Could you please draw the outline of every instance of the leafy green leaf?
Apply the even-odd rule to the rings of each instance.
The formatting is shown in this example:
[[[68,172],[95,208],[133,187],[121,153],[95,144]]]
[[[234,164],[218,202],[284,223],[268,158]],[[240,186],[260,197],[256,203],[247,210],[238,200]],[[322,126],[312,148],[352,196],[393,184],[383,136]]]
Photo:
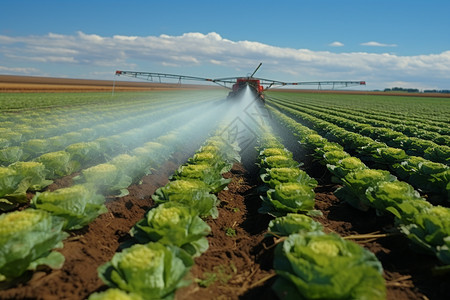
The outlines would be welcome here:
[[[165,246],[159,243],[150,243],[143,245],[137,244],[125,249],[121,252],[115,254],[111,261],[99,267],[99,277],[109,286],[140,295],[145,299],[172,299],[176,289],[187,284],[182,279],[193,264],[193,260],[190,255],[180,248],[173,246]]]
[[[148,211],[144,219],[140,220],[131,230],[131,235],[136,238],[142,243],[146,243],[152,241],[161,243],[167,245],[173,245],[184,249],[193,256],[198,256],[208,249],[208,242],[205,237],[212,229],[198,216],[197,211],[180,203],[174,202],[166,202]]]
[[[62,231],[64,220],[58,217],[52,215],[45,211],[30,208],[22,211],[17,211],[0,215],[0,243],[2,246],[0,253],[0,276],[9,279],[15,278],[24,273],[27,269],[31,270],[36,268],[39,265],[48,265],[56,268],[61,267],[64,260],[63,256],[59,253],[50,254],[53,248],[62,248],[62,240],[69,235]]]
[[[47,191],[42,193],[37,193],[32,200],[32,204],[34,207],[48,211],[55,215],[62,217],[66,220],[64,227],[65,230],[69,230],[78,229],[83,227],[91,222],[101,214],[107,212],[107,210],[104,204],[105,200],[102,195],[96,194],[96,190],[84,185],[75,185],[73,186],[59,189],[52,192]]]
[[[381,275],[382,271],[381,265],[374,254],[353,242],[347,241],[334,234],[326,234],[318,232],[306,234],[292,234],[281,244],[277,246],[275,252],[274,267],[279,277],[273,287],[278,296],[283,299],[386,299],[386,290],[384,280]]]

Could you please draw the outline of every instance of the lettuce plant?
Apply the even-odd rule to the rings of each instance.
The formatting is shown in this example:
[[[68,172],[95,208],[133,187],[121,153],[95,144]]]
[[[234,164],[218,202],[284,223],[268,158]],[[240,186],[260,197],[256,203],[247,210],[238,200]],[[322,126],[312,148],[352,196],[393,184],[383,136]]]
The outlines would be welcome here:
[[[55,151],[57,152],[52,152],[44,154],[34,160],[41,163],[45,166],[47,174],[47,179],[53,179],[64,176],[68,175],[79,169],[80,165],[78,162],[71,160],[71,157],[69,153],[64,151]]]
[[[166,202],[148,211],[144,219],[140,220],[131,230],[131,235],[136,238],[142,243],[146,243],[151,241],[161,243],[167,245],[173,245],[182,248],[193,256],[198,256],[209,248],[206,237],[212,229],[200,218],[195,210],[180,203],[174,202]]]
[[[0,144],[0,164],[7,166],[8,165],[12,163],[17,162],[21,160],[23,155],[23,150],[22,148],[18,146],[14,146],[2,148]]]
[[[175,180],[168,183],[167,185],[156,190],[152,197],[155,202],[159,204],[170,201],[179,202],[191,207],[194,208],[201,217],[211,216],[214,218],[218,218],[218,209],[217,211],[218,199],[214,194],[210,194],[210,187],[205,183],[199,180],[194,180]]]
[[[394,181],[387,181],[381,182],[377,185],[368,187],[365,193],[366,198],[370,203],[374,207],[380,211],[384,211],[390,207],[396,208],[398,204],[405,201],[418,200],[423,200],[418,192],[414,190],[412,186],[405,182],[396,180]]]
[[[101,214],[107,212],[107,209],[104,204],[105,199],[102,195],[96,194],[96,190],[92,189],[85,185],[75,185],[73,186],[59,189],[52,192],[47,191],[42,193],[37,193],[32,200],[32,205],[37,208],[51,212],[53,214],[64,218],[65,222],[64,229],[67,230],[79,229],[90,223]]]
[[[268,235],[283,236],[288,236],[294,233],[298,233],[319,232],[323,230],[323,226],[318,222],[313,220],[312,218],[302,214],[288,213],[286,216],[280,217],[274,219],[269,222],[268,231]]]
[[[439,259],[446,264],[450,264],[450,254],[448,246],[450,237],[450,208],[439,206],[430,206],[430,207],[423,209],[418,213],[411,215],[409,220],[400,220],[400,229],[413,243],[429,254],[436,254]]]
[[[113,288],[118,288],[122,290],[140,295],[143,299],[173,299],[174,293],[176,289],[187,284],[182,280],[193,264],[193,260],[189,254],[182,249],[174,246],[166,246],[159,243],[149,243],[143,245],[137,244],[125,249],[121,252],[115,254],[111,261],[99,267],[98,272],[101,279],[108,285]]]
[[[342,150],[334,150],[332,151],[331,151],[324,153],[323,157],[325,161],[325,163],[330,164],[334,164],[343,159],[348,158],[351,156],[346,152]]]
[[[258,211],[262,213],[268,213],[275,216],[281,216],[290,213],[308,212],[314,210],[314,202],[315,194],[312,188],[308,185],[296,182],[289,182],[287,183],[283,183],[276,185],[274,189],[269,189],[267,192],[267,197],[262,197],[263,201],[262,206]]]
[[[77,181],[82,182],[88,185],[93,189],[95,189],[101,192],[116,193],[122,196],[129,194],[127,188],[132,184],[132,178],[126,174],[116,166],[110,163],[104,163],[83,170],[80,176],[73,178]]]
[[[1,247],[0,256],[0,282],[7,281],[20,276],[27,270],[32,270],[41,265],[46,265],[52,268],[60,268],[64,262],[64,256],[58,252],[52,252],[52,248],[63,248],[62,240],[66,238],[68,234],[62,231],[64,220],[45,211],[30,208],[22,211],[17,211],[0,215],[0,243]]]
[[[317,181],[309,176],[305,171],[293,167],[289,168],[281,167],[283,168],[276,168],[266,169],[266,173],[261,174],[261,180],[265,183],[271,188],[275,188],[276,185],[283,183],[292,182],[296,182],[308,185],[312,188],[315,188],[317,185]]]
[[[344,183],[344,187],[339,189],[334,194],[341,199],[346,201],[353,206],[361,210],[366,211],[370,208],[370,201],[366,198],[365,193],[368,188],[375,186],[381,182],[386,181],[392,181],[396,180],[396,177],[392,175],[387,171],[383,170],[367,169],[361,169],[348,173],[345,177],[341,178]]]
[[[212,193],[216,193],[224,189],[232,180],[223,178],[221,173],[208,164],[188,164],[180,167],[171,178],[176,180],[183,179],[192,179],[199,180],[205,183],[209,186]]]
[[[347,157],[338,161],[334,164],[327,164],[327,167],[329,171],[339,179],[346,176],[348,173],[359,170],[366,169],[367,169],[367,167],[359,158],[353,157]]]
[[[293,167],[298,167],[299,163],[294,160],[289,156],[285,155],[275,155],[271,156],[265,157],[261,160],[260,167],[263,168],[279,168],[284,167],[288,168]]]
[[[45,169],[42,163],[34,162],[17,162],[7,167],[0,167],[0,209],[5,211],[10,210],[18,206],[19,204],[28,202],[26,195],[27,190],[39,190],[49,185],[52,181],[45,179]]]
[[[272,287],[280,299],[386,299],[386,290],[384,280],[381,274],[382,270],[381,264],[376,258],[374,254],[353,242],[345,240],[337,235],[313,232],[308,234],[291,234],[283,243],[278,245],[275,250],[274,267],[279,276],[275,283]]]
[[[116,288],[111,288],[103,292],[94,293],[89,296],[88,300],[143,300],[144,298],[137,294],[129,293],[126,292]]]

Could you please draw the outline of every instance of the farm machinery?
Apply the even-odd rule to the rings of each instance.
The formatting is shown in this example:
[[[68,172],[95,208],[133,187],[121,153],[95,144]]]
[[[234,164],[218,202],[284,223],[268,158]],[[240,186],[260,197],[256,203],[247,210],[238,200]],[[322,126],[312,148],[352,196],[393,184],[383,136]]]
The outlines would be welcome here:
[[[212,82],[230,90],[227,98],[235,98],[245,90],[247,86],[251,89],[254,94],[264,102],[264,91],[275,87],[290,86],[316,85],[320,89],[325,86],[331,87],[331,89],[339,87],[346,87],[358,85],[366,85],[365,81],[322,81],[300,82],[286,82],[275,80],[266,79],[254,77],[255,74],[261,66],[261,62],[252,73],[244,77],[237,77],[217,78],[215,79],[173,74],[147,72],[127,71],[116,70],[115,76],[125,76],[142,79],[153,82],[158,80],[161,84],[163,79],[176,79],[180,85],[182,80],[188,80]]]

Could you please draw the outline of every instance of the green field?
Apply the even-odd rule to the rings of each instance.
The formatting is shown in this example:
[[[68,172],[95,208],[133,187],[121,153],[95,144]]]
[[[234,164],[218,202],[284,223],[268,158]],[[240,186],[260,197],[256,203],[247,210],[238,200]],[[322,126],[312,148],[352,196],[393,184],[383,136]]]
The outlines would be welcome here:
[[[63,298],[73,294],[75,298],[102,297],[128,292],[138,299],[162,298],[168,296],[184,297],[176,291],[187,285],[194,299],[229,288],[234,291],[231,297],[257,295],[311,299],[358,298],[366,295],[370,299],[408,299],[410,294],[435,299],[449,291],[434,289],[450,278],[450,98],[445,98],[268,91],[264,105],[253,98],[227,100],[222,90],[190,91],[177,90],[156,92],[89,93],[0,93],[0,240],[6,250],[0,253],[0,298],[37,298],[52,294]],[[104,257],[91,261],[58,249],[67,244],[91,251],[87,238],[98,228],[119,220],[128,211],[114,212],[114,206],[121,203],[128,209],[139,206],[138,222],[110,236],[96,232],[93,239],[115,240]],[[274,262],[262,268],[256,258],[250,260],[254,267],[238,263],[237,255],[230,257],[226,276],[216,269],[202,269],[201,259],[214,261],[214,253],[243,250],[246,240],[254,240],[260,252],[265,249]],[[260,292],[234,289],[233,280],[250,268],[255,268],[246,285]],[[56,272],[67,267],[73,260],[78,265],[95,265],[99,273]],[[226,210],[243,218],[220,228],[216,224]],[[215,238],[225,232],[225,239],[234,239],[234,250],[220,249]],[[417,268],[396,262],[394,255],[423,261]],[[36,272],[50,284],[36,289]],[[182,280],[192,270],[199,272],[189,285]],[[245,210],[232,205],[235,198],[246,202]],[[333,212],[343,210],[349,219],[333,217]],[[419,275],[420,270],[434,276],[433,283]],[[64,284],[67,294],[48,286]],[[73,275],[73,284],[56,274]],[[246,181],[251,192],[238,187]],[[249,222],[258,230],[246,230]],[[362,217],[368,224],[356,225]],[[84,278],[89,278],[90,285],[83,286]],[[275,245],[266,248],[267,238]],[[403,285],[394,284],[400,277]]]

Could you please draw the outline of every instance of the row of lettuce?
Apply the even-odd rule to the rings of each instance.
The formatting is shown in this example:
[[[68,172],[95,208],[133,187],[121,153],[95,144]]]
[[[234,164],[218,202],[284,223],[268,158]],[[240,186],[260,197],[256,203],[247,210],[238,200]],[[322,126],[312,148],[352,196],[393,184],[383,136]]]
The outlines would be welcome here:
[[[150,107],[149,99],[139,100],[132,99],[127,102],[110,104],[103,104],[94,103],[82,106],[74,106],[56,107],[26,111],[19,113],[0,113],[0,149],[4,149],[11,146],[19,146],[23,143],[35,139],[57,139],[55,137],[82,130],[83,129],[100,129],[99,125],[110,123],[104,130],[111,126],[115,125],[114,121],[121,119],[133,120],[129,117],[135,116],[138,117],[143,114],[169,107],[175,104],[181,104],[185,101],[177,101],[169,102],[158,99],[152,98]],[[69,134],[68,138],[72,138]]]
[[[448,99],[428,98],[429,97],[417,98],[406,96],[389,96],[338,94],[331,95],[319,94],[307,94],[302,95],[290,93],[278,93],[270,93],[270,96],[275,96],[284,100],[295,102],[300,102],[305,105],[326,108],[330,108],[337,112],[347,112],[356,116],[367,117],[368,122],[388,121],[393,124],[400,124],[409,127],[414,131],[414,128],[439,133],[446,135],[450,135],[448,126],[449,122],[447,115],[448,113]]]
[[[383,123],[384,127],[375,126],[365,123],[366,118],[358,118],[346,113],[339,114],[327,108],[311,108],[305,107],[301,104],[288,102],[277,100],[276,103],[292,108],[298,111],[331,123],[339,126],[344,129],[366,136],[384,143],[391,147],[404,149],[407,154],[413,156],[421,156],[434,162],[446,164],[450,164],[450,136],[446,135],[440,135],[435,139],[440,143],[437,143],[421,137],[410,137],[401,132],[394,130],[388,122]],[[432,136],[432,132],[428,135]]]
[[[71,144],[62,150],[44,153],[30,161],[19,161],[11,164],[6,167],[0,167],[0,210],[7,211],[15,208],[22,203],[27,203],[27,191],[39,191],[51,184],[53,180],[74,173],[92,165],[111,160],[125,168],[132,168],[136,163],[125,155],[114,157],[119,153],[129,152],[133,156],[141,156],[145,155],[145,151],[140,155],[138,151],[143,151],[140,147],[147,141],[186,123],[179,117],[187,112],[171,108],[147,114],[142,117],[136,117],[137,123],[126,119],[118,122],[117,128],[124,126],[124,122],[133,124],[130,129],[108,136],[103,136],[90,141],[79,142]],[[89,177],[95,177],[99,170],[109,166],[100,164],[83,171],[84,177],[88,177],[88,181],[93,181]],[[124,176],[119,184],[126,188],[130,178]],[[136,171],[136,177],[142,176],[142,172]],[[186,126],[190,129],[194,128],[188,122]],[[167,135],[165,139],[170,139],[171,135]],[[149,163],[142,163],[143,168]],[[131,162],[120,162],[127,159]],[[213,105],[210,103],[202,105]],[[80,137],[86,139],[88,136]]]
[[[185,164],[181,166],[170,179],[169,183],[157,190],[152,197],[156,203],[137,224],[129,231],[134,240],[135,244],[115,254],[111,261],[99,267],[98,271],[101,279],[110,287],[108,290],[90,295],[89,300],[109,299],[116,297],[123,299],[172,299],[177,289],[190,283],[183,279],[194,263],[193,259],[208,249],[209,245],[206,237],[211,231],[204,218],[218,218],[218,200],[216,194],[227,186],[231,179],[224,179],[222,174],[230,170],[234,162],[240,161],[239,148],[234,144],[230,144],[217,135],[208,139],[205,143]]]
[[[384,143],[363,135],[345,130],[339,126],[321,119],[285,106],[281,104],[273,103],[273,106],[277,108],[323,133],[327,138],[339,143],[342,143],[347,151],[356,151],[362,160],[369,162],[390,170],[400,179],[407,182],[417,189],[426,193],[430,193],[438,195],[442,199],[450,199],[450,167],[444,164],[431,161],[419,156],[408,156],[403,149],[390,147]]]
[[[422,147],[421,151],[423,152],[424,146],[435,147],[435,144],[450,146],[450,130],[447,124],[441,122],[433,126],[427,125],[420,122],[425,120],[423,116],[421,120],[409,121],[381,115],[366,111],[362,113],[353,109],[348,107],[344,108],[340,108],[333,105],[324,106],[317,103],[309,103],[302,98],[302,103],[293,99],[277,99],[280,103],[291,104],[305,112],[326,113],[330,120],[335,120],[341,122],[343,118],[351,122],[346,123],[343,125],[355,125],[355,129],[359,130],[364,130],[372,135],[371,137],[375,138],[378,136],[393,144],[398,146],[401,142],[408,141],[408,137],[414,138],[413,141],[417,141],[420,139],[426,140],[431,143],[418,144]]]
[[[310,128],[304,126],[270,106],[269,109],[276,120],[291,130],[303,145],[312,152],[315,157],[332,173],[335,179],[344,186],[334,193],[341,199],[346,201],[353,206],[361,210],[376,209],[379,214],[389,214],[395,216],[395,222],[400,230],[412,243],[417,250],[436,256],[446,269],[450,264],[450,209],[439,205],[435,206],[431,204],[426,200],[408,183],[400,181],[386,170],[372,169],[368,167],[359,159],[348,154],[341,145],[329,141]]]
[[[122,94],[113,97],[101,93],[85,94],[56,94],[15,94],[13,98],[7,94],[0,95],[0,103],[10,105],[18,98],[26,98],[26,109],[11,111],[7,110],[5,105],[0,105],[0,150],[12,146],[18,146],[22,143],[32,139],[48,139],[74,131],[78,131],[85,128],[89,129],[105,123],[121,119],[132,120],[133,116],[137,117],[150,112],[165,108],[211,101],[213,99],[217,99],[217,95],[207,92],[191,94],[187,91],[175,93],[162,93],[154,92],[150,93]],[[46,97],[53,99],[47,107],[34,107],[44,102]],[[87,100],[77,105],[77,100],[83,99]]]
[[[152,106],[124,109],[123,108],[113,114],[95,118],[95,122],[86,120],[82,113],[77,117],[88,127],[83,127],[77,130],[65,132],[58,135],[53,133],[52,126],[48,128],[45,135],[39,138],[23,139],[16,145],[4,147],[0,147],[0,165],[7,166],[15,162],[32,160],[44,154],[63,150],[72,145],[76,145],[83,142],[89,142],[106,137],[115,135],[119,135],[137,128],[151,126],[177,113],[179,114],[192,108],[195,103],[179,103],[174,106],[167,103]],[[0,128],[0,133],[6,130],[10,130],[2,135],[3,139],[11,143],[16,141],[11,138],[6,138],[8,134],[23,135],[13,124],[13,128]],[[69,126],[70,127],[74,126],[66,125],[61,118],[62,124],[53,126],[57,128]],[[130,143],[135,143],[138,137],[129,136]],[[122,139],[127,138],[126,134]],[[200,105],[201,101],[197,101]]]
[[[53,268],[60,268],[65,260],[62,254],[52,250],[63,246],[62,242],[68,235],[65,231],[82,228],[91,222],[99,215],[106,212],[104,195],[119,194],[125,194],[129,185],[137,182],[146,174],[157,168],[175,152],[180,150],[185,143],[192,142],[195,136],[193,128],[200,126],[207,130],[210,120],[196,119],[171,132],[132,150],[129,154],[119,154],[105,163],[82,170],[75,180],[77,184],[53,191],[37,192],[31,201],[31,207],[24,210],[11,212],[0,215],[0,240],[2,247],[0,254],[0,282],[7,284],[23,274],[28,270],[34,270],[41,265],[47,265]],[[30,175],[28,182],[35,177]]]
[[[386,290],[382,266],[373,253],[353,242],[344,239],[333,233],[325,234],[322,225],[307,215],[320,215],[320,212],[314,210],[314,189],[317,185],[317,181],[299,168],[299,163],[294,160],[291,153],[268,131],[263,134],[260,145],[259,160],[261,182],[262,206],[259,211],[277,217],[270,221],[267,235],[276,237],[282,242],[275,247],[273,266],[278,276],[272,288],[280,299],[386,299]]]

